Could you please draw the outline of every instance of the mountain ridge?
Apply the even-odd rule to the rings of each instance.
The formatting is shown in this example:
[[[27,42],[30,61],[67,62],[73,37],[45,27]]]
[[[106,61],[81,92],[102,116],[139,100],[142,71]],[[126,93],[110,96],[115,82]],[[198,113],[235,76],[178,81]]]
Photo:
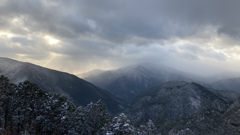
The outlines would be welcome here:
[[[86,81],[68,73],[62,72],[55,70],[50,69],[35,65],[30,63],[26,63],[17,61],[7,58],[0,58],[0,70],[0,74],[7,76],[10,80],[12,82],[17,83],[21,81],[27,80],[34,83],[38,84],[40,88],[44,90],[49,92],[53,92],[61,95],[62,94],[69,98],[71,100],[78,106],[79,105],[86,105],[90,102],[95,102],[100,99],[104,100],[112,113],[115,113],[124,108],[126,105],[124,102],[117,98],[116,98],[106,91]]]
[[[172,82],[167,82],[143,92],[135,99],[131,106],[127,109],[125,113],[129,116],[130,119],[134,124],[139,125],[145,122],[149,119],[153,120],[154,123],[160,128],[161,132],[168,133],[173,127],[178,126],[176,121],[180,120],[187,121],[188,119],[192,119],[198,117],[194,115],[200,114],[209,110],[217,110],[215,111],[223,114],[232,103],[239,98],[240,98],[240,94],[233,92],[236,96],[235,97],[231,95],[230,96],[225,94],[224,91],[220,91],[212,89],[207,88],[199,84],[192,82],[191,83],[182,81],[176,81]]]
[[[94,75],[84,78],[85,79],[90,82],[91,82],[96,85],[105,89],[112,94],[128,102],[131,102],[133,98],[134,98],[143,91],[150,88],[158,85],[165,82],[170,81],[179,81],[177,80],[186,81],[193,81],[193,79],[191,79],[186,76],[184,76],[184,73],[180,71],[162,66],[158,67],[154,65],[148,64],[142,64],[138,65],[135,65],[122,68],[115,70],[109,70],[99,74],[95,76]]]
[[[221,80],[214,82],[211,84],[214,88],[221,89],[229,90],[234,91],[240,93],[240,77],[236,77],[234,78],[230,78]]]

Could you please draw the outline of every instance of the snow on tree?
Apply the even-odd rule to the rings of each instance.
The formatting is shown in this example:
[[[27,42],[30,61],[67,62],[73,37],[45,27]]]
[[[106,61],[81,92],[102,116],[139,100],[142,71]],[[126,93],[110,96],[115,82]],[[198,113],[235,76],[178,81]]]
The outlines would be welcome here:
[[[85,107],[78,107],[75,113],[76,122],[75,125],[75,132],[77,132],[79,134],[100,134],[102,128],[110,119],[110,115],[109,117],[108,112],[105,103],[101,100],[100,100],[95,104],[91,103],[89,104]]]
[[[157,129],[152,121],[153,120],[148,119],[150,120],[144,125],[140,125],[140,126],[136,131],[138,135],[160,135],[160,133],[158,133]]]
[[[131,135],[135,133],[135,128],[130,124],[130,120],[128,120],[126,115],[123,113],[120,114],[116,117],[114,117],[111,124],[107,127],[104,127],[107,129],[106,134],[121,135]]]
[[[54,94],[49,94],[39,89],[36,85],[26,81],[17,85],[11,84],[7,78],[1,75],[0,80],[0,112],[1,110],[0,117],[0,126],[5,132],[13,134],[21,134],[25,133],[34,134],[54,134],[52,133],[66,134],[68,131],[68,118],[71,112],[75,111],[75,106],[71,103],[65,97]]]
[[[176,132],[178,133],[170,133],[170,135],[195,135],[193,131],[188,128],[178,131]]]
[[[93,135],[102,135],[106,134],[111,135],[133,135],[139,133],[143,133],[140,135],[150,135],[154,134],[156,130],[154,125],[151,120],[139,130],[136,132],[135,128],[131,125],[126,115],[122,113],[112,119],[108,113],[107,108],[104,102],[100,100],[96,103],[91,103],[84,107],[81,106],[77,108],[69,101],[68,101],[66,97],[51,93],[48,93],[42,90],[36,85],[28,81],[23,82],[16,85],[9,82],[7,78],[3,76],[0,76],[0,134],[25,134],[23,135],[32,134],[57,134],[61,135],[66,134],[72,135],[76,134]]]

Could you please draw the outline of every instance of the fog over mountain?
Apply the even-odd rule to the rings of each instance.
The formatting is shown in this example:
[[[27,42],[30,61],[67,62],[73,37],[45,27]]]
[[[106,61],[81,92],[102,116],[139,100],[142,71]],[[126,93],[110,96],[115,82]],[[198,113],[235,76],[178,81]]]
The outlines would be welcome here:
[[[213,83],[212,82],[212,86],[218,89],[223,89],[228,90],[235,91],[239,93],[240,93],[240,79],[239,77],[237,78],[232,78],[224,79],[217,81]]]
[[[0,56],[12,58],[22,61],[29,62],[49,68],[71,73],[75,75],[97,69],[106,70],[115,69],[144,62],[160,63],[170,67],[208,77],[223,72],[231,72],[236,73],[240,67],[239,59],[240,20],[238,16],[240,3],[236,0],[203,0],[199,1],[183,0],[174,1],[164,0],[159,0],[147,1],[143,0],[117,1],[108,0],[98,1],[79,1],[73,0],[68,2],[60,0],[54,0],[50,1],[46,0],[1,0],[0,9]]]
[[[211,134],[215,135],[240,134],[239,112],[240,74],[240,0],[103,0],[0,0],[0,76],[0,93],[0,134],[29,134],[125,134],[137,135],[162,134],[179,135],[189,134],[194,135]],[[52,97],[58,100],[65,100],[58,104],[60,111],[50,114],[40,114],[35,110],[41,110],[40,105],[47,110],[57,103]],[[39,95],[30,90],[33,85],[36,93],[41,93],[50,96],[42,96],[43,101],[38,103],[36,99],[29,99]],[[48,125],[39,125],[40,119],[50,120],[53,128],[39,130],[44,127],[48,128]],[[73,103],[72,110],[64,108],[65,101],[69,105]],[[18,105],[27,103],[29,101],[34,101],[27,104],[31,107],[24,108]],[[108,114],[107,108],[111,114],[120,114],[112,117]],[[25,117],[29,112],[28,123],[25,122]],[[41,105],[42,102],[49,103],[49,106]],[[57,122],[53,116],[59,114]],[[60,129],[56,123],[64,126]],[[28,93],[33,96],[24,96]],[[59,94],[54,96],[51,92]],[[62,114],[67,114],[65,118]],[[63,120],[65,124],[59,122]],[[31,82],[22,82],[26,80]]]
[[[204,83],[200,81],[202,80],[207,81],[202,78],[202,77],[192,74],[185,72],[178,71],[178,70],[161,65],[157,65],[150,63],[143,63],[135,65],[129,66],[115,70],[102,71],[96,70],[95,70],[81,75],[86,77],[82,78],[100,87],[105,89],[111,93],[112,94],[124,100],[129,102],[132,100],[139,94],[143,91],[155,86],[156,86],[162,83],[170,81],[186,81],[190,82],[195,81],[195,82]]]

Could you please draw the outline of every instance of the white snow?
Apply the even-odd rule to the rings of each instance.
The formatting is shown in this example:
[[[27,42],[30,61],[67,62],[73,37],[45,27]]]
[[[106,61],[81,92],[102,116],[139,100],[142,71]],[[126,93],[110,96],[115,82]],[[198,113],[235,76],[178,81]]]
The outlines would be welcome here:
[[[201,107],[201,103],[200,98],[198,95],[197,98],[190,97],[189,100],[190,98],[191,104],[191,105],[197,109]]]
[[[23,66],[25,63],[13,60],[6,58],[4,58],[0,57],[0,75],[2,75],[7,76],[11,81],[13,78],[16,79],[15,77],[17,73],[19,73],[20,70],[22,70]],[[27,78],[22,77],[20,80],[14,80],[14,83],[22,82],[23,81],[27,79]]]

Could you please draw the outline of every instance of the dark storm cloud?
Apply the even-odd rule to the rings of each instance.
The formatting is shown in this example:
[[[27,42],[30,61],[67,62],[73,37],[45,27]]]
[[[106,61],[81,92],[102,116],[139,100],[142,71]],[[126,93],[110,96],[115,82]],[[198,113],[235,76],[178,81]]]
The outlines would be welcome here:
[[[238,38],[240,35],[240,18],[238,14],[240,11],[240,1],[238,0],[188,0],[151,0],[153,1],[136,0],[126,1],[128,0],[117,1],[105,0],[101,1],[91,0],[87,1],[83,0],[61,1],[17,0],[19,1],[12,0],[8,0],[0,10],[1,16],[4,15],[10,17],[15,17],[24,16],[24,24],[29,27],[34,31],[41,30],[63,38],[76,38],[80,36],[96,35],[102,39],[117,42],[123,42],[133,37],[137,37],[149,39],[167,39],[175,36],[178,37],[185,37],[197,33],[205,26],[210,25],[218,27],[219,34],[223,33]],[[96,24],[96,28],[92,28],[88,22],[89,20],[93,20]]]
[[[222,0],[177,0],[179,1],[171,0],[158,0],[146,1],[142,0],[124,1],[126,0],[115,2],[117,1],[112,2],[106,1],[79,1],[75,4],[79,7],[80,14],[81,13],[87,17],[94,19],[97,23],[102,29],[101,33],[97,34],[102,37],[110,40],[114,39],[118,41],[125,40],[132,36],[136,36],[144,38],[157,39],[162,39],[169,38],[173,36],[182,37],[188,36],[196,33],[206,26],[210,25],[214,26],[218,28],[219,34],[223,33],[224,34],[239,36],[240,19],[238,15],[239,11],[240,1],[236,0],[228,0],[230,1]]]
[[[76,13],[68,13],[68,10],[72,9],[71,8],[71,7],[65,9],[64,6],[57,3],[53,4],[49,3],[52,1],[43,1],[21,0],[17,1],[13,0],[9,0],[11,1],[6,1],[6,3],[0,9],[0,13],[2,17],[7,19],[2,19],[2,22],[7,25],[8,24],[10,28],[7,28],[13,31],[17,28],[11,28],[14,27],[11,23],[12,19],[16,18],[21,20],[24,26],[25,26],[30,29],[30,32],[36,32],[49,33],[62,38],[70,38],[75,37],[83,33],[84,33],[90,29],[81,17],[81,14]]]

